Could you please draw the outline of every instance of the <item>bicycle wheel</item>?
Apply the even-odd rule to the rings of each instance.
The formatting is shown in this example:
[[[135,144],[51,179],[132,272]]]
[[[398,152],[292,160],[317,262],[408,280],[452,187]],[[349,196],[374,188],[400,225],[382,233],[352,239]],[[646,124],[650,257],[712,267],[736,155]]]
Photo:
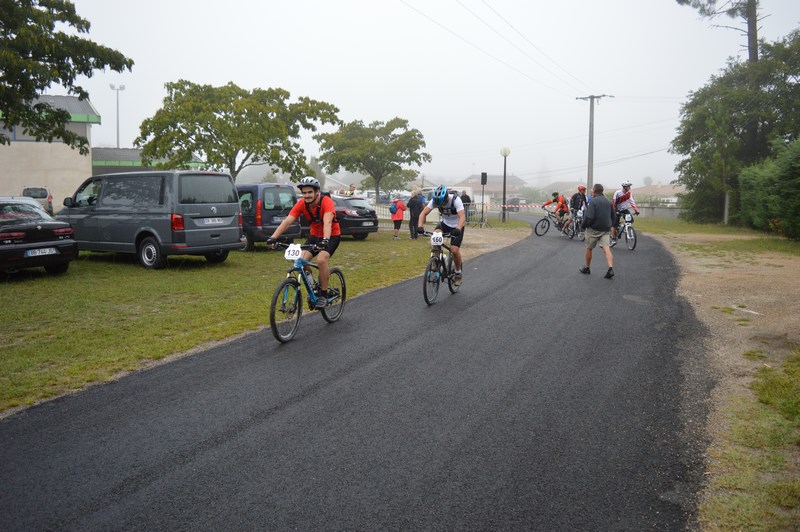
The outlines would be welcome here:
[[[635,229],[631,226],[627,226],[625,233],[626,244],[629,250],[634,250],[636,246],[636,241],[637,241]]]
[[[534,230],[537,236],[543,236],[549,229],[550,225],[550,221],[546,218],[542,218],[535,226]]]
[[[324,319],[330,323],[337,321],[343,312],[346,300],[346,286],[343,273],[337,268],[330,269],[330,275],[328,283],[328,305],[320,311]]]
[[[576,235],[575,225],[576,224],[572,223],[568,226],[567,231],[567,235],[569,239],[573,239]]]
[[[424,285],[423,292],[425,301],[428,305],[432,305],[437,300],[440,283],[440,273],[439,262],[437,258],[431,257],[426,268],[423,280]]]
[[[302,311],[302,301],[300,285],[295,278],[285,278],[277,287],[272,297],[270,311],[270,324],[273,334],[277,340],[283,343],[291,340],[298,330]]]
[[[460,285],[455,284],[454,276],[453,257],[449,254],[448,258],[446,270],[446,275],[448,282],[448,287],[451,293],[454,294],[458,292]],[[443,265],[443,270],[445,269]]]

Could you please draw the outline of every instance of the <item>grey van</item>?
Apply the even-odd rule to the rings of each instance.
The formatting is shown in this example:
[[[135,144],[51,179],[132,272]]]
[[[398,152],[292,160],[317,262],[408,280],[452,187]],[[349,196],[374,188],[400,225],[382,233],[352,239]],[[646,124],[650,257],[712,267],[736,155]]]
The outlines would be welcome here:
[[[247,241],[245,250],[252,251],[256,242],[266,242],[278,226],[286,217],[297,201],[295,189],[292,185],[283,185],[272,183],[258,183],[254,184],[237,184],[236,187],[242,212],[243,230]],[[299,221],[295,221],[280,237],[281,241],[290,242],[301,236],[301,229]]]
[[[142,267],[157,269],[166,267],[166,257],[170,255],[203,255],[209,263],[221,263],[227,259],[229,250],[243,248],[242,225],[237,193],[232,178],[225,173],[165,170],[98,175],[87,179],[72,196],[64,199],[64,207],[55,218],[72,223],[79,250],[135,253]]]

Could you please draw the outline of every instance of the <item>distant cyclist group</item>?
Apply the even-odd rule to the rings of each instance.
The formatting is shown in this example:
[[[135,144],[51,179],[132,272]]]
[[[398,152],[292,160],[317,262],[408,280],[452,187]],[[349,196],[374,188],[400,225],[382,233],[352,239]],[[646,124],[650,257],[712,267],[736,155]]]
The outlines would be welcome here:
[[[589,275],[592,251],[598,244],[603,250],[609,266],[605,277],[609,279],[614,276],[613,259],[610,248],[614,247],[621,236],[618,232],[622,228],[629,249],[635,249],[635,233],[631,226],[632,220],[631,215],[638,215],[639,211],[637,207],[631,191],[632,182],[626,180],[621,185],[621,189],[616,191],[610,201],[604,195],[604,187],[596,183],[588,196],[586,186],[580,185],[568,201],[560,192],[552,192],[552,198],[541,205],[544,210],[552,204],[555,209],[536,225],[536,234],[541,236],[549,225],[548,216],[555,218],[556,227],[560,229],[562,235],[572,238],[578,234],[581,240],[586,240],[586,264],[578,271]],[[625,223],[620,224],[624,215]]]

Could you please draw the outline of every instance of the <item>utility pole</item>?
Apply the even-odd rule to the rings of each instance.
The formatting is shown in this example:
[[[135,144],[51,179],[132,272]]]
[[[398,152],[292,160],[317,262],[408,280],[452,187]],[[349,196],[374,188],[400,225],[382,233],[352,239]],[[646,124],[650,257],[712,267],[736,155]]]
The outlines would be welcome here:
[[[593,186],[593,155],[594,119],[594,103],[596,99],[598,100],[604,97],[614,97],[610,95],[602,94],[604,95],[592,95],[585,97],[575,97],[579,100],[590,100],[589,138],[588,159],[587,190],[590,194]]]

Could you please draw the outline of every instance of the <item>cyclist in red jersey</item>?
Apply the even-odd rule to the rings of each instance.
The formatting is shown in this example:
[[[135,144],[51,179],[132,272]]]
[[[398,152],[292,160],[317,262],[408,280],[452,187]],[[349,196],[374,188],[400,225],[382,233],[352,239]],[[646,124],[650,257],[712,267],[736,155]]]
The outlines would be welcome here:
[[[333,200],[320,192],[320,183],[316,178],[310,176],[302,178],[298,185],[303,197],[295,205],[267,241],[274,249],[278,238],[286,229],[290,225],[301,216],[305,216],[310,222],[309,237],[305,243],[315,246],[313,250],[303,250],[302,257],[309,261],[315,256],[319,270],[319,293],[322,297],[317,298],[316,309],[324,308],[327,302],[327,290],[330,273],[329,260],[339,245],[341,232],[335,213],[335,206]]]
[[[555,215],[561,226],[561,233],[565,235],[571,220],[569,213],[569,205],[567,199],[562,195],[557,192],[552,192],[553,199],[547,201],[542,204],[542,208],[554,203],[556,204]]]

